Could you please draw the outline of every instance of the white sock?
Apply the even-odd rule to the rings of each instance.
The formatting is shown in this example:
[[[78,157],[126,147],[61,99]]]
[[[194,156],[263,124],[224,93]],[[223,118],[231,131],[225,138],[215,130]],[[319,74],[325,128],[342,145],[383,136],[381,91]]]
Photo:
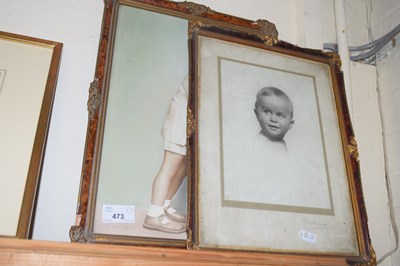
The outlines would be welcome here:
[[[165,200],[163,207],[166,208],[170,206],[171,200]]]
[[[151,217],[158,217],[163,214],[164,214],[164,208],[165,207],[161,206],[150,204],[149,211],[148,209],[147,215],[149,215]]]
[[[176,210],[170,205],[171,201],[172,200],[165,200],[164,204],[164,208],[167,208],[168,206],[167,212],[170,214],[172,214],[176,212]]]

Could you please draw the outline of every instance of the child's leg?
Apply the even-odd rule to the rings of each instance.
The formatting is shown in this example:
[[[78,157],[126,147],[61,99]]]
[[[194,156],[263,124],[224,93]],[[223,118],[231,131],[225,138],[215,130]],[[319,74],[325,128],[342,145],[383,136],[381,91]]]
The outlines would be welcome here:
[[[163,215],[164,213],[164,203],[170,189],[171,183],[173,187],[177,186],[174,180],[177,176],[181,176],[183,171],[182,168],[182,164],[186,166],[185,160],[186,156],[166,151],[164,153],[164,158],[160,169],[153,182],[151,205],[148,214],[145,219],[143,226],[150,229],[160,230],[162,231],[174,233],[180,233],[185,231],[185,225],[178,223]],[[183,178],[179,178],[181,183]],[[179,187],[179,185],[175,190],[175,192]]]
[[[179,187],[186,173],[186,157],[187,156],[167,151],[165,151],[163,161],[159,171],[155,178],[153,183],[151,203],[158,206],[163,206],[165,201],[169,195],[171,198],[175,193]]]
[[[181,185],[183,181],[187,174],[187,170],[186,157],[185,160],[180,163],[180,168],[176,175],[171,181],[165,202],[164,203],[164,210],[167,216],[177,222],[184,223],[186,223],[186,214],[180,212],[173,208],[170,204],[172,199]]]
[[[171,200],[174,196],[178,190],[187,174],[187,172],[186,155],[184,159],[184,160],[180,162],[179,163],[179,169],[177,173],[171,181],[169,188],[167,193],[166,200]]]

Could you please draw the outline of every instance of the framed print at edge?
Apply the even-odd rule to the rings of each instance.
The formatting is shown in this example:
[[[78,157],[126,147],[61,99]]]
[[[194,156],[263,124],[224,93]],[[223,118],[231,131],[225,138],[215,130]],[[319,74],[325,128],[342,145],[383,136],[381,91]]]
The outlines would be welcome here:
[[[46,40],[5,32],[0,32],[0,122],[2,126],[0,132],[0,170],[1,182],[0,186],[1,212],[7,218],[2,220],[0,227],[0,235],[21,238],[31,238],[35,206],[45,150],[46,143],[61,57],[62,43]]]
[[[370,243],[360,180],[357,149],[348,113],[339,59],[337,55],[320,51],[303,49],[281,42],[271,45],[266,45],[252,36],[203,24],[193,25],[191,43],[192,88],[195,88],[189,104],[194,116],[196,132],[191,146],[194,181],[195,220],[194,233],[196,246],[201,249],[215,249],[257,251],[262,252],[343,257],[350,263],[364,263],[373,260],[373,251]]]

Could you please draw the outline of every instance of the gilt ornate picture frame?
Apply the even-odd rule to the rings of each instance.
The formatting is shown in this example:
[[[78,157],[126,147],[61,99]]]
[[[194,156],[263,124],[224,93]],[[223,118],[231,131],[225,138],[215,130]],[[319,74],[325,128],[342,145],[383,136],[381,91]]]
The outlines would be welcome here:
[[[194,114],[195,130],[191,145],[194,182],[195,246],[201,249],[241,250],[344,257],[349,263],[363,263],[373,259],[367,226],[359,174],[358,155],[347,107],[339,58],[335,54],[299,48],[283,42],[267,43],[262,39],[246,33],[232,31],[203,23],[193,23],[191,29],[191,61],[194,90],[189,105]]]
[[[1,178],[0,191],[1,206],[0,210],[7,218],[2,220],[0,228],[0,235],[9,237],[24,238],[31,238],[35,205],[45,152],[46,143],[61,58],[62,43],[8,32],[0,32],[0,122],[2,126],[0,133],[0,174]]]

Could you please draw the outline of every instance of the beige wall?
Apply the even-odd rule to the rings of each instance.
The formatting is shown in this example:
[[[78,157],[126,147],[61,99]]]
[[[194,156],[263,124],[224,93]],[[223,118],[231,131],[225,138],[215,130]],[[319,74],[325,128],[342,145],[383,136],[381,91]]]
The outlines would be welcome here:
[[[380,96],[382,113],[383,127],[383,134],[386,154],[387,176],[391,188],[394,214],[398,224],[400,220],[400,195],[399,191],[400,183],[400,118],[400,51],[399,46],[393,48],[391,42],[380,55],[377,64],[377,80],[378,92]],[[370,6],[371,12],[371,33],[372,39],[376,39],[382,36],[400,24],[400,2],[396,0],[385,0],[381,1],[371,0]],[[392,257],[393,265],[400,265],[400,253],[396,252]],[[390,227],[391,247],[395,247],[394,230]],[[398,36],[394,39],[399,42],[400,36]]]

